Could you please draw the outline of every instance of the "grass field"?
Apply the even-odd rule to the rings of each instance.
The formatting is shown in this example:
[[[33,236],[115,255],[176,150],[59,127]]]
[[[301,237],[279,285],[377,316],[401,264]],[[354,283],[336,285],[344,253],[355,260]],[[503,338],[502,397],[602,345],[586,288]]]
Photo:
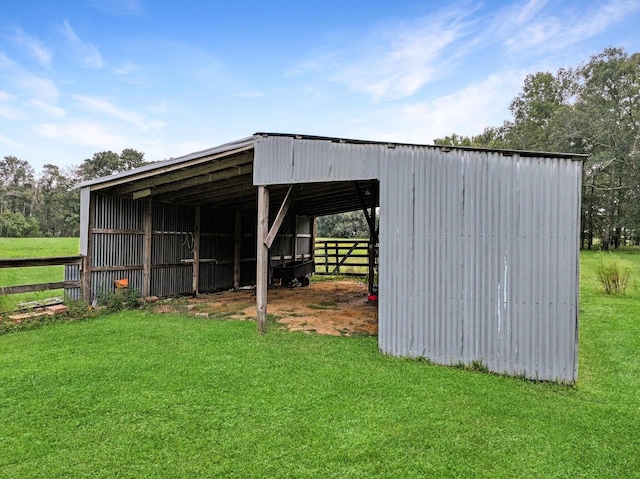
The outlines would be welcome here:
[[[579,380],[575,388],[525,381],[380,355],[375,337],[334,337],[281,332],[272,326],[268,335],[259,337],[252,322],[217,321],[133,311],[0,336],[0,478],[61,477],[519,477],[564,477],[624,478],[640,476],[640,290],[633,284],[625,296],[609,297],[600,291],[594,272],[602,258],[623,261],[640,278],[640,255],[637,251],[610,254],[582,253],[580,356]]]
[[[79,238],[0,238],[0,258],[19,258],[78,255],[79,250]],[[64,266],[48,266],[44,267],[37,267],[0,269],[0,296],[2,287],[63,281]],[[17,303],[56,296],[62,296],[63,290],[46,291],[0,297],[0,311],[13,309]]]

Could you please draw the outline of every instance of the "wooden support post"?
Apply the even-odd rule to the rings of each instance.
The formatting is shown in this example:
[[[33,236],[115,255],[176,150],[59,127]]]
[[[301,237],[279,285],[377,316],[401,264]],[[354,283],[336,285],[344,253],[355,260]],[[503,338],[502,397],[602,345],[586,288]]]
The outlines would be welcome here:
[[[81,266],[82,270],[81,275],[81,279],[82,283],[81,290],[82,299],[88,303],[91,303],[92,299],[92,284],[91,280],[92,260],[93,238],[93,231],[95,220],[95,196],[89,193],[88,210],[88,216],[87,231],[82,233],[87,235],[87,250]]]
[[[370,227],[369,244],[369,254],[368,281],[368,285],[369,293],[373,294],[375,283],[374,279],[375,273],[376,250],[375,248],[377,241],[377,236],[375,227],[376,213],[376,207],[374,202],[371,208],[371,212],[370,216],[373,227]]]
[[[193,249],[193,267],[192,290],[192,294],[197,295],[199,290],[199,280],[200,258],[200,252],[201,210],[200,206],[195,206],[194,215]]]
[[[153,206],[152,199],[148,198],[145,204],[143,252],[143,274],[142,295],[143,297],[151,295],[151,273],[152,251],[152,236],[153,232],[152,228],[153,212]]]
[[[267,294],[269,263],[269,249],[265,243],[266,238],[269,230],[269,189],[265,186],[258,186],[257,232],[257,255],[256,278],[257,323],[257,329],[259,334],[265,334],[267,330]]]
[[[241,253],[242,215],[242,208],[236,208],[235,213],[234,247],[234,289],[237,290],[240,288],[240,276],[241,257]]]
[[[292,257],[293,261],[297,261],[298,257],[298,244],[297,246],[298,240],[298,215],[293,216],[293,227],[292,250]],[[302,260],[304,259],[303,257]]]

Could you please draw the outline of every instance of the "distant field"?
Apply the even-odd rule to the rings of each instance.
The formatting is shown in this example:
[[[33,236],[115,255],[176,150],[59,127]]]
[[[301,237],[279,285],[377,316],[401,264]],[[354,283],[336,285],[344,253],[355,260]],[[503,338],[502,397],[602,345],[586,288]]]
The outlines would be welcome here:
[[[0,238],[0,258],[23,258],[78,255],[79,251],[79,238]],[[46,267],[39,267],[0,269],[0,287],[63,281],[64,266],[48,266]],[[9,310],[14,308],[16,303],[63,295],[63,290],[47,291],[7,296],[0,297],[0,310]]]

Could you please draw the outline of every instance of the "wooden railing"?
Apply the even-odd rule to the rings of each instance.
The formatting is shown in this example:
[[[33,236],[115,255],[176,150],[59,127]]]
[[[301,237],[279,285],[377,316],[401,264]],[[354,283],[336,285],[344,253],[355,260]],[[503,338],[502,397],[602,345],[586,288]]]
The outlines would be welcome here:
[[[319,240],[315,242],[315,254],[316,274],[345,274],[364,275],[368,274],[369,240]]]
[[[59,289],[76,288],[83,288],[82,275],[84,256],[79,255],[77,256],[49,257],[35,258],[22,258],[0,259],[0,268],[15,268],[45,266],[76,265],[80,265],[80,279],[75,281],[64,281],[35,284],[12,286],[6,286],[0,285],[0,294],[8,295]]]

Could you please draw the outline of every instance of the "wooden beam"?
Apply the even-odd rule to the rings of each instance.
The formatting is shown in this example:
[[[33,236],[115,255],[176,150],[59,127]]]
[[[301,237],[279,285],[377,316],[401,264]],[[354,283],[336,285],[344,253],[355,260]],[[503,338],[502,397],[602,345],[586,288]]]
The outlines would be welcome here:
[[[182,189],[162,194],[162,198],[170,201],[176,199],[206,194],[215,191],[221,190],[232,187],[249,184],[253,185],[253,177],[252,173],[247,173],[247,174],[227,179],[223,181],[211,182],[196,186],[191,187],[186,189]]]
[[[355,189],[357,193],[361,208],[364,213],[367,222],[369,227],[370,232],[375,231],[375,220],[372,220],[371,216],[367,210],[367,206],[364,200],[364,198],[357,183],[355,181],[353,184]],[[375,204],[374,202],[373,208],[375,208]]]
[[[201,220],[201,210],[200,206],[195,206],[194,230],[193,235],[193,268],[192,291],[194,295],[198,295],[199,286],[200,252],[200,242]]]
[[[0,268],[14,268],[21,267],[44,266],[58,265],[77,264],[81,264],[84,257],[80,254],[75,256],[31,258],[16,258],[0,259]]]
[[[175,180],[168,183],[156,186],[151,188],[152,194],[157,195],[182,191],[187,190],[189,192],[190,188],[207,185],[220,181],[225,181],[240,176],[251,175],[253,171],[253,165],[249,163],[243,165],[227,168],[220,171],[216,171],[200,175],[192,176],[188,176],[184,179]]]
[[[92,232],[95,220],[95,195],[90,192],[89,194],[87,231],[81,232],[81,234],[87,234],[87,251],[82,265],[81,278],[82,285],[81,288],[82,299],[88,303],[92,303],[92,283],[91,278],[93,238],[93,232]]]
[[[368,285],[369,293],[373,294],[374,290],[375,280],[375,272],[376,250],[375,248],[377,240],[377,236],[375,228],[375,216],[376,218],[375,203],[371,210],[371,220],[374,225],[374,227],[370,229],[369,247],[368,270]]]
[[[257,312],[257,329],[259,334],[265,334],[267,330],[267,294],[269,263],[269,250],[265,243],[269,227],[269,189],[265,186],[258,186],[257,229],[256,292]]]
[[[242,209],[236,207],[235,212],[234,244],[234,288],[236,291],[240,289],[240,284],[241,248],[242,244],[241,240],[242,236]]]
[[[114,194],[119,194],[124,195],[148,188],[152,188],[152,193],[156,195],[156,190],[161,188],[168,189],[175,188],[175,183],[184,184],[186,181],[189,186],[193,186],[209,181],[208,176],[218,173],[222,174],[237,170],[237,168],[244,165],[252,168],[251,157],[247,155],[240,156],[226,159],[215,162],[201,164],[190,168],[183,168],[163,174],[159,174],[137,181],[131,181],[114,188]]]
[[[270,248],[280,228],[288,210],[291,203],[292,197],[291,193],[294,185],[290,185],[287,192],[282,204],[277,214],[273,224],[267,235],[265,239],[265,245]]]
[[[61,289],[67,289],[81,286],[81,281],[63,281],[61,282],[44,283],[29,285],[9,286],[0,288],[3,295],[8,295],[25,293]]]
[[[217,164],[216,159],[225,159],[248,155],[253,161],[253,145],[248,145],[232,151],[227,151],[205,156],[191,160],[177,163],[156,169],[146,170],[137,174],[127,175],[116,179],[91,186],[92,191],[115,187],[121,185],[129,185],[135,182],[139,185],[145,185],[130,191],[130,192],[136,189],[145,188],[153,185],[154,178],[161,176],[166,176],[174,172],[181,171],[187,168],[194,168],[199,165],[208,164]],[[143,181],[151,181],[151,184],[147,185]]]
[[[149,188],[145,189],[132,192],[132,199],[135,200],[150,196],[151,194],[151,190],[152,189]]]
[[[143,276],[142,295],[143,297],[151,295],[151,283],[152,241],[153,231],[152,227],[153,215],[153,203],[151,198],[149,197],[146,202],[145,206],[144,227],[143,254]]]

